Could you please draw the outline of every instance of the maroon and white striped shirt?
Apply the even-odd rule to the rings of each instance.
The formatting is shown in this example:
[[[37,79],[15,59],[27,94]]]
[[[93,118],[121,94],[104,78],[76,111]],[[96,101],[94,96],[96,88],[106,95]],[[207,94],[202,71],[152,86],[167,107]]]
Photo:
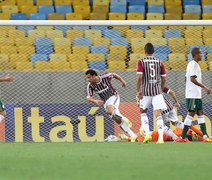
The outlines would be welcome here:
[[[94,93],[94,92],[98,92],[97,93],[104,102],[112,96],[117,94],[117,92],[113,86],[112,87],[111,81],[114,76],[114,74],[112,73],[104,73],[106,74],[101,74],[99,75],[100,79],[100,82],[98,83],[88,83],[87,88],[87,97],[92,97]]]
[[[164,64],[158,59],[153,56],[148,56],[144,58],[143,58],[138,61],[137,68],[137,74],[143,74],[142,87],[142,92],[143,96],[154,96],[160,94],[161,94],[161,83],[160,85],[161,76],[166,76],[166,73]]]
[[[174,106],[171,100],[169,95],[168,95],[170,91],[170,89],[166,87],[163,89],[163,94],[164,100],[166,104],[167,108],[166,110],[162,111],[162,115],[167,113],[173,110]]]

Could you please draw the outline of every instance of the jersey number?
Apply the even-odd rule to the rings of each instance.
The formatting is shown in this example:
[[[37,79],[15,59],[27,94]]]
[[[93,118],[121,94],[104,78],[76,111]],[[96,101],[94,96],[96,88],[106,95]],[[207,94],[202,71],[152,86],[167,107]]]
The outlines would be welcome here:
[[[153,79],[155,77],[155,73],[154,62],[153,64],[149,64],[150,68],[150,75]]]

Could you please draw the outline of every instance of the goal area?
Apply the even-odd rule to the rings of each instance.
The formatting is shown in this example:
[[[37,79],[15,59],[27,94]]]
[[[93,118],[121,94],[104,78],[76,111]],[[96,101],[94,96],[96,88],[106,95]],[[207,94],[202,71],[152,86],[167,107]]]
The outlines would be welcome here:
[[[149,42],[153,43],[155,50],[154,56],[162,60],[167,70],[167,84],[175,93],[181,105],[178,111],[178,117],[182,122],[187,113],[185,105],[185,74],[187,63],[192,60],[191,51],[194,47],[198,47],[202,50],[203,56],[202,60],[199,64],[202,70],[202,80],[208,87],[212,87],[212,22],[205,20],[188,20],[178,21],[174,20],[132,21],[68,21],[0,21],[0,77],[11,76],[16,80],[12,82],[0,82],[1,99],[4,103],[6,112],[6,119],[0,122],[0,142],[9,142],[101,142],[110,135],[116,135],[123,133],[118,125],[105,113],[104,108],[92,103],[86,102],[86,93],[87,81],[85,77],[85,70],[94,69],[99,73],[114,72],[122,76],[127,83],[127,88],[122,88],[120,82],[114,79],[112,83],[118,92],[121,100],[120,107],[120,112],[133,122],[132,131],[138,133],[141,125],[139,109],[135,101],[136,89],[136,65],[139,59],[145,56],[144,51],[144,45]],[[203,105],[208,134],[212,136],[212,96],[202,91],[203,97]],[[151,107],[148,113],[151,131],[156,128]],[[197,116],[192,123],[197,124]],[[96,94],[94,97],[99,98]]]

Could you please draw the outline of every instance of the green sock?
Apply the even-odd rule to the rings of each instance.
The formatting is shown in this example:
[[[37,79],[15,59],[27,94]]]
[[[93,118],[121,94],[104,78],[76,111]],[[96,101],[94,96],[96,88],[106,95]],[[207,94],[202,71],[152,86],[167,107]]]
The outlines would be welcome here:
[[[207,124],[203,123],[201,124],[200,125],[201,130],[204,136],[205,134],[208,138],[208,135],[206,131],[206,125]]]
[[[182,135],[183,140],[186,136],[187,132],[189,128],[189,126],[185,125],[184,126],[183,130]]]

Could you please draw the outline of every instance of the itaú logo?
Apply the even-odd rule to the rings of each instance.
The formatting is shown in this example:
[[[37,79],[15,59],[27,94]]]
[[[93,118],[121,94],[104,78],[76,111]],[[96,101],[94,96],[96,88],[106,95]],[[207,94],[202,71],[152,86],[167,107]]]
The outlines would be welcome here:
[[[48,134],[48,139],[52,142],[72,142],[74,141],[73,134],[73,125],[71,122],[71,118],[67,116],[59,115],[61,116],[55,116],[50,118],[50,124],[59,123],[61,124],[54,126],[45,126],[45,128],[42,127],[45,125],[45,119],[44,117],[39,115],[39,108],[37,107],[32,107],[31,110],[31,116],[27,117],[27,123],[32,127],[28,129],[24,128],[24,117],[23,108],[16,108],[14,109],[15,131],[15,142],[23,142],[25,141],[24,136],[29,135],[30,135],[33,142],[44,142],[46,141],[45,137],[42,136],[41,129],[43,132],[43,128]],[[95,122],[95,126],[94,130],[95,134],[92,136],[88,136],[86,132],[86,116],[84,116],[78,115],[78,119],[80,123],[77,124],[78,128],[78,135],[79,139],[83,142],[102,141],[104,141],[104,116],[91,116],[93,117]],[[94,115],[99,108],[100,107],[91,107],[91,108],[88,113],[88,115]],[[65,132],[65,135],[63,137],[59,136],[60,132]]]

